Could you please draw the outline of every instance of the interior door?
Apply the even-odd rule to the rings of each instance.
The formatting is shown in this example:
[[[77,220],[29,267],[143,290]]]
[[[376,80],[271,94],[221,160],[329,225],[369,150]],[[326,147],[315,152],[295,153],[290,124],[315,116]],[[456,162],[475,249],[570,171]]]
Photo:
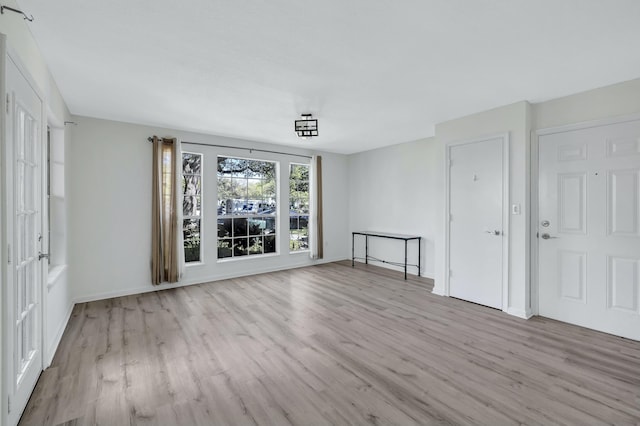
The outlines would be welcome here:
[[[586,128],[539,136],[539,208],[538,239],[539,315],[634,339],[640,340],[640,120]]]
[[[449,172],[449,209],[450,213],[449,232],[449,295],[455,297],[495,308],[502,309],[503,268],[503,165],[504,138],[497,138],[478,142],[449,146],[450,167]]]
[[[7,74],[7,93],[9,97],[7,121],[7,186],[10,190],[7,202],[8,237],[10,242],[8,287],[6,293],[5,305],[7,314],[5,358],[7,375],[5,384],[9,402],[8,425],[17,423],[42,370],[42,308],[41,299],[42,265],[39,254],[41,230],[42,130],[42,101],[10,57],[6,60]]]

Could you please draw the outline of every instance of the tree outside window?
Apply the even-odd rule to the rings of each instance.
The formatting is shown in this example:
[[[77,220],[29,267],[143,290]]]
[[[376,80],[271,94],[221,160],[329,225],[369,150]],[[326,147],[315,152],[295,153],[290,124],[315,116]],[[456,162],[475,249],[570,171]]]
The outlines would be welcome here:
[[[289,247],[291,252],[309,250],[309,234],[308,230],[309,214],[309,165],[299,164],[290,164],[289,183],[290,194],[289,205],[289,237],[290,235]]]
[[[219,156],[218,161],[217,179],[218,191],[217,213],[218,241],[218,259],[276,253],[276,236],[277,208],[276,191],[276,162],[226,157]]]
[[[184,152],[182,156],[182,163],[183,167],[182,180],[183,206],[183,234],[184,240],[185,262],[197,262],[201,261],[201,224],[202,212],[201,208],[202,204],[202,154],[188,153]]]

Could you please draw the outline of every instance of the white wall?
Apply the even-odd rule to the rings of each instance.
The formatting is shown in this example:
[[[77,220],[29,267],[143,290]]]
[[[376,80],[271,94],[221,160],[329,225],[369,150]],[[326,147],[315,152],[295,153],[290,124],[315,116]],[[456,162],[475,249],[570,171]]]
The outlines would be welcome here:
[[[45,238],[44,243],[49,245],[48,253],[50,257],[49,261],[48,274],[44,283],[44,298],[46,302],[44,308],[44,362],[45,366],[50,365],[71,313],[73,306],[67,271],[67,230],[68,226],[67,201],[66,195],[68,183],[66,179],[67,153],[66,147],[68,136],[63,122],[55,118],[50,111],[49,122],[51,137],[50,162],[50,200],[49,204],[50,230],[49,241]]]
[[[422,275],[433,278],[435,270],[435,248],[434,243],[438,225],[433,204],[433,200],[437,193],[435,172],[437,160],[435,138],[429,138],[422,140],[401,144],[355,154],[349,156],[349,232],[367,230],[417,235],[422,236]],[[396,262],[404,262],[404,242],[375,238],[369,238],[369,254],[380,259]],[[410,241],[408,255],[409,263],[417,263],[417,244]],[[364,240],[359,236],[356,240],[356,256],[364,257]],[[404,269],[386,264],[374,263],[378,265],[398,270]],[[409,267],[407,272],[417,275],[417,268]]]
[[[509,313],[523,317],[530,315],[529,261],[529,172],[531,107],[526,101],[438,124],[435,137],[351,155],[349,159],[350,213],[350,230],[373,230],[421,235],[425,239],[423,259],[423,275],[435,278],[435,294],[444,294],[445,260],[445,146],[449,143],[508,133],[510,141],[510,204],[520,204],[522,215],[510,215],[510,229],[505,230],[510,242],[509,265],[509,301],[506,309]],[[387,260],[402,261],[403,252],[397,242],[374,239],[370,239],[370,255]],[[364,249],[362,242],[355,244],[361,256]],[[410,246],[409,259],[414,259],[416,249]]]
[[[611,117],[635,114],[640,112],[640,78],[588,91],[577,94],[540,103],[533,105],[532,124],[533,129],[536,130]]]
[[[445,264],[445,231],[446,222],[444,217],[445,205],[445,146],[449,143],[476,139],[482,137],[508,133],[510,144],[510,204],[520,204],[522,215],[510,215],[510,229],[505,231],[509,239],[510,246],[509,255],[509,284],[508,307],[502,307],[512,314],[523,317],[530,316],[529,257],[529,175],[530,139],[530,104],[524,101],[458,119],[438,124],[436,128],[436,137],[438,150],[437,175],[440,180],[436,186],[438,190],[434,203],[437,217],[436,221],[440,224],[436,238],[436,279],[434,293],[444,294]]]
[[[68,168],[70,213],[69,234],[69,274],[75,300],[90,300],[167,288],[172,285],[152,286],[150,278],[151,210],[151,188],[152,146],[146,139],[152,135],[176,137],[180,140],[308,154],[311,152],[240,140],[82,117],[73,117],[79,124],[74,128]],[[261,153],[243,150],[206,147],[183,144],[183,150],[204,153],[203,182],[203,265],[187,266],[182,284],[198,283],[275,270],[315,264],[306,254],[288,254],[288,219],[282,216],[280,222],[281,241],[279,245],[280,256],[251,258],[220,262],[216,262],[216,155],[228,154],[280,161],[281,175],[286,179],[289,161],[300,162],[300,157]],[[321,152],[323,159],[324,216],[324,262],[348,258],[348,215],[347,156]],[[281,179],[281,203],[288,203],[288,181]]]

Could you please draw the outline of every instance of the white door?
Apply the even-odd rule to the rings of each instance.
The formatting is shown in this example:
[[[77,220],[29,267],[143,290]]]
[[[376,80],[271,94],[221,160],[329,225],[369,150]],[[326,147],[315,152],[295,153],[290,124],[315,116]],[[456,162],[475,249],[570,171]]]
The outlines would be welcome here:
[[[42,101],[19,70],[11,58],[7,56],[7,91],[9,98],[6,135],[7,145],[7,162],[6,179],[9,197],[7,204],[8,237],[10,245],[8,286],[6,293],[5,311],[7,315],[5,356],[7,376],[6,391],[10,399],[8,419],[9,426],[17,423],[42,370],[42,308],[41,301],[42,263],[39,258],[41,224],[42,134]]]
[[[449,172],[449,211],[450,215],[449,234],[449,295],[455,297],[495,308],[502,309],[503,272],[503,167],[504,137],[483,141],[449,146],[450,167]]]
[[[640,120],[543,135],[539,136],[539,204],[538,243],[539,315],[634,339],[640,340]]]

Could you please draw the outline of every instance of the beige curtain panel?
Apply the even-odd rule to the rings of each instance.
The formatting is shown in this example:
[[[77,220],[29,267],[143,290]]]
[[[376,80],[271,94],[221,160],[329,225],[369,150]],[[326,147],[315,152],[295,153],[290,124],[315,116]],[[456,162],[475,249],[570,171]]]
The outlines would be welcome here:
[[[311,208],[312,216],[310,222],[310,241],[311,245],[310,256],[313,259],[323,259],[323,213],[322,190],[322,160],[321,156],[314,155],[311,160]]]
[[[179,194],[180,190],[178,168],[181,163],[180,145],[175,138],[160,138],[153,136],[153,165],[152,172],[153,176],[152,199],[152,256],[151,260],[152,284],[157,285],[163,282],[175,283],[179,281],[181,274],[181,255],[179,242],[181,235]]]

